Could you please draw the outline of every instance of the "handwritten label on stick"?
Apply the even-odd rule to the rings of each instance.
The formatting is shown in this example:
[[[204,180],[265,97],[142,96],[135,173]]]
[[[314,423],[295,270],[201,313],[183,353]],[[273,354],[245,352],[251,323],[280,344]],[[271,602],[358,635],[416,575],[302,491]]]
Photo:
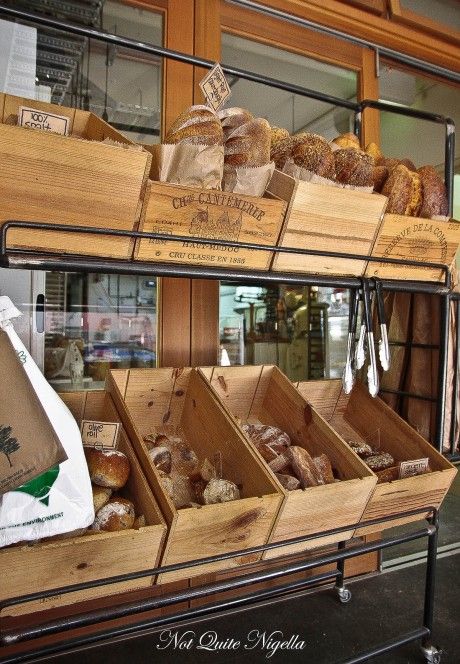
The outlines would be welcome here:
[[[116,448],[120,424],[118,423],[91,421],[92,420],[83,420],[81,424],[81,432],[83,445],[89,447],[95,447],[107,449],[112,449]]]
[[[54,114],[42,111],[28,107],[20,106],[18,116],[18,125],[35,129],[40,129],[63,135],[68,135],[70,121],[68,117]]]
[[[223,71],[220,65],[217,62],[202,80],[199,85],[206,99],[209,106],[215,111],[219,110],[225,103],[232,93]]]
[[[426,473],[428,469],[429,458],[422,458],[424,459],[413,460],[409,461],[401,462],[400,467],[400,471],[399,475],[400,479]]]

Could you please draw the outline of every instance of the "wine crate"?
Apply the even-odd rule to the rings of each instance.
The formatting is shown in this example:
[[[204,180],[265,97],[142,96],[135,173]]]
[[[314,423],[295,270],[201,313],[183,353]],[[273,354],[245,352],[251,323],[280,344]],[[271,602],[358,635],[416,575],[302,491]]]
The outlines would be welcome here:
[[[8,219],[132,231],[137,230],[151,162],[151,154],[130,141],[98,117],[89,112],[7,95],[0,93],[0,196],[1,200],[0,225]],[[124,258],[132,257],[134,242],[131,238],[113,237],[28,229],[12,230],[7,233],[8,247]],[[17,125],[20,106],[32,107],[37,110],[42,118],[49,114],[57,114],[68,119],[68,135]]]
[[[115,532],[97,532],[89,530],[81,536],[61,535],[34,543],[11,546],[0,550],[0,561],[8,571],[1,584],[0,601],[33,592],[57,589],[78,583],[97,580],[112,576],[151,569],[159,564],[166,533],[166,525],[124,429],[120,427],[117,449],[125,453],[130,461],[131,470],[127,484],[119,493],[134,502],[137,515],[143,514],[147,525],[139,528]],[[58,593],[48,598],[4,608],[1,616],[17,615],[51,609],[102,598],[137,589],[151,587],[155,580],[151,575],[137,579],[110,584],[70,593]],[[62,397],[77,421],[84,419],[108,422],[119,422],[119,418],[110,396],[104,391],[65,393]]]
[[[439,507],[443,500],[457,472],[455,467],[407,423],[379,398],[372,398],[363,383],[356,383],[350,395],[345,395],[339,380],[332,381],[314,381],[302,382],[297,385],[300,394],[319,410],[323,412],[329,423],[344,441],[368,442],[391,454],[397,462],[428,458],[431,471],[425,474],[377,484],[362,516],[362,521],[380,518],[419,508]],[[363,527],[356,530],[359,535],[422,519],[424,514],[390,520],[382,525]]]
[[[290,491],[280,487],[285,499],[278,518],[271,535],[270,542],[278,542],[300,536],[319,533],[359,522],[376,483],[376,478],[360,459],[356,457],[318,412],[302,396],[276,366],[245,366],[241,367],[221,367],[201,368],[200,372],[206,377],[221,402],[238,421],[271,425],[278,427],[290,436],[292,443],[304,447],[313,457],[326,452],[340,482]],[[271,558],[349,539],[353,536],[354,528],[336,535],[322,536],[305,543],[283,547],[266,552],[265,558]]]
[[[195,370],[189,368],[179,369],[157,369],[111,370],[107,383],[125,427],[135,447],[136,452],[165,517],[169,530],[161,565],[185,562],[266,544],[283,501],[283,495],[277,484],[227,413],[215,397],[203,377]],[[177,509],[163,488],[157,469],[151,461],[142,436],[165,429],[182,434],[201,462],[205,458],[212,460],[219,454],[222,466],[222,477],[232,481],[240,487],[241,498],[230,502]],[[160,575],[159,584],[214,571],[238,566],[259,558],[259,554],[237,556],[225,561],[208,563]]]
[[[315,183],[300,181],[276,170],[267,188],[267,194],[289,203],[278,246],[370,256],[388,199],[379,194],[341,188]],[[286,253],[277,253],[274,258],[271,269],[276,272],[289,272],[341,276],[360,276],[364,274],[368,261]]]
[[[454,263],[456,254],[460,244],[460,222],[453,219],[449,221],[444,221],[391,214],[385,214],[372,251],[372,257],[385,257],[406,260],[437,263],[443,264],[449,267]],[[445,276],[442,270],[435,268],[380,263],[372,261],[368,263],[366,276],[390,279],[430,281],[443,281]]]
[[[283,222],[286,204],[282,201],[212,190],[207,190],[150,181],[141,220],[140,231],[182,236],[184,240],[176,241],[143,238],[136,242],[135,256],[137,260],[208,266],[219,268],[268,270],[274,252],[237,247],[226,247],[218,244],[219,240],[276,246]],[[216,244],[206,244],[189,241],[192,237],[215,240]]]

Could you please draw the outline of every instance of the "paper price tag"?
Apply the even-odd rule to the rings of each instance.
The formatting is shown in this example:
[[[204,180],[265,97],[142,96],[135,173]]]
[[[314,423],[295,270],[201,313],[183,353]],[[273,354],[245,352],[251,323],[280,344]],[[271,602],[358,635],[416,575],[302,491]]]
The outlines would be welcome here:
[[[118,423],[91,421],[92,420],[82,420],[81,427],[81,431],[83,446],[88,447],[96,447],[106,449],[115,449],[117,444],[120,424]]]
[[[414,460],[409,461],[401,462],[399,475],[400,479],[417,475],[422,474],[426,472],[428,468],[429,460],[427,457],[422,459]]]
[[[225,103],[228,100],[232,93],[220,64],[216,63],[199,84],[209,106],[215,111],[219,110]]]
[[[37,110],[29,107],[20,106],[18,116],[18,126],[28,127],[35,129],[40,129],[67,136],[70,122],[68,117]]]

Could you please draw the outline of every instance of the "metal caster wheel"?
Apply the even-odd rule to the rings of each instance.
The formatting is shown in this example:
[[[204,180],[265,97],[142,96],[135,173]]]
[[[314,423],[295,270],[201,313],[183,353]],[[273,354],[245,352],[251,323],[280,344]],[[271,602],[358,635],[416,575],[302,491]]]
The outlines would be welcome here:
[[[351,599],[352,598],[352,594],[350,590],[346,588],[336,588],[338,596],[339,599],[342,604],[348,603]]]
[[[427,664],[441,664],[441,659],[442,651],[433,646],[429,646],[427,647],[422,647],[422,652],[426,660]]]

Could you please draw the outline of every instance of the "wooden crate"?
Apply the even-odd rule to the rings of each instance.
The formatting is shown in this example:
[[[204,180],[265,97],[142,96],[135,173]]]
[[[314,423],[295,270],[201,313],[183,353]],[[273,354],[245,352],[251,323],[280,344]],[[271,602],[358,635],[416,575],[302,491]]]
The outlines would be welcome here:
[[[266,544],[283,500],[282,492],[257,455],[214,396],[203,378],[195,369],[160,369],[111,370],[107,383],[125,427],[129,434],[148,479],[161,507],[169,528],[169,533],[162,562],[163,566]],[[181,431],[201,461],[207,457],[212,460],[217,451],[222,454],[222,475],[242,487],[240,500],[177,510],[163,488],[158,473],[148,455],[143,436],[163,428],[166,424],[169,430]],[[220,562],[211,563],[161,575],[158,582],[162,583],[237,566],[258,559],[260,555],[250,554]]]
[[[277,244],[287,205],[281,201],[212,190],[204,190],[151,181],[142,216],[140,231],[155,232],[185,237],[183,241],[174,241],[142,239],[136,242],[135,256],[137,260],[211,266],[219,268],[268,270],[273,252],[190,242],[189,237],[260,244],[273,246]]]
[[[363,384],[357,382],[350,396],[344,394],[339,380],[331,381],[313,381],[298,383],[298,390],[314,407],[322,409],[330,424],[345,441],[370,441],[374,444],[379,438],[381,449],[389,452],[397,461],[412,460],[428,457],[432,472],[422,475],[397,480],[376,485],[372,496],[362,516],[362,521],[379,518],[418,508],[439,507],[447,492],[457,472],[456,468],[437,451],[407,423],[379,398],[372,398]],[[383,528],[387,528],[425,518],[421,515],[412,517],[406,517],[386,522],[383,526],[363,527],[356,532],[361,535]]]
[[[166,533],[166,525],[126,434],[121,427],[118,446],[129,458],[131,470],[127,484],[121,493],[134,502],[137,514],[144,514],[147,525],[136,530],[99,533],[90,531],[80,537],[53,538],[30,545],[16,545],[0,550],[0,562],[8,572],[3,579],[0,592],[0,600],[42,590],[47,590],[121,574],[153,568],[159,564]],[[46,599],[5,608],[1,615],[16,615],[45,610],[109,596],[135,589],[151,587],[155,580],[152,576],[137,579],[66,594],[58,594]],[[102,391],[67,393],[61,396],[77,420],[92,419],[99,421],[120,421],[110,396]]]
[[[151,155],[127,139],[99,118],[89,112],[6,95],[0,93],[0,195],[1,201],[0,224],[10,219],[61,224],[72,226],[101,227],[122,230],[137,230],[151,162]],[[125,258],[132,257],[134,241],[127,238],[26,230],[9,230],[8,241],[9,247]],[[68,117],[70,121],[70,135],[64,136],[47,131],[16,126],[18,110],[21,105]]]
[[[385,214],[371,254],[374,257],[385,257],[406,260],[440,263],[450,267],[454,261],[460,242],[460,222],[453,220],[449,222],[391,214]],[[441,270],[427,267],[421,267],[387,264],[375,262],[369,262],[365,276],[408,280],[443,281],[445,277]]]
[[[359,522],[376,483],[376,478],[359,458],[354,455],[317,411],[311,407],[279,369],[273,366],[245,366],[204,368],[200,370],[207,378],[215,392],[228,410],[243,422],[258,422],[276,426],[286,432],[296,444],[305,448],[314,456],[326,452],[341,481],[337,483],[288,491],[280,487],[286,498],[270,538],[270,542],[277,542],[303,535],[313,534]],[[339,535],[321,537],[302,544],[283,547],[266,553],[265,557],[270,558],[346,540],[352,537],[353,529]]]
[[[267,193],[287,202],[288,207],[278,246],[358,254],[366,256],[370,255],[384,211],[388,199],[380,194],[362,192],[296,180],[276,170],[267,188]],[[327,257],[305,256],[298,254],[287,254],[278,253],[273,260],[272,271],[279,271],[329,275],[344,275],[361,276],[365,272],[367,261]]]

